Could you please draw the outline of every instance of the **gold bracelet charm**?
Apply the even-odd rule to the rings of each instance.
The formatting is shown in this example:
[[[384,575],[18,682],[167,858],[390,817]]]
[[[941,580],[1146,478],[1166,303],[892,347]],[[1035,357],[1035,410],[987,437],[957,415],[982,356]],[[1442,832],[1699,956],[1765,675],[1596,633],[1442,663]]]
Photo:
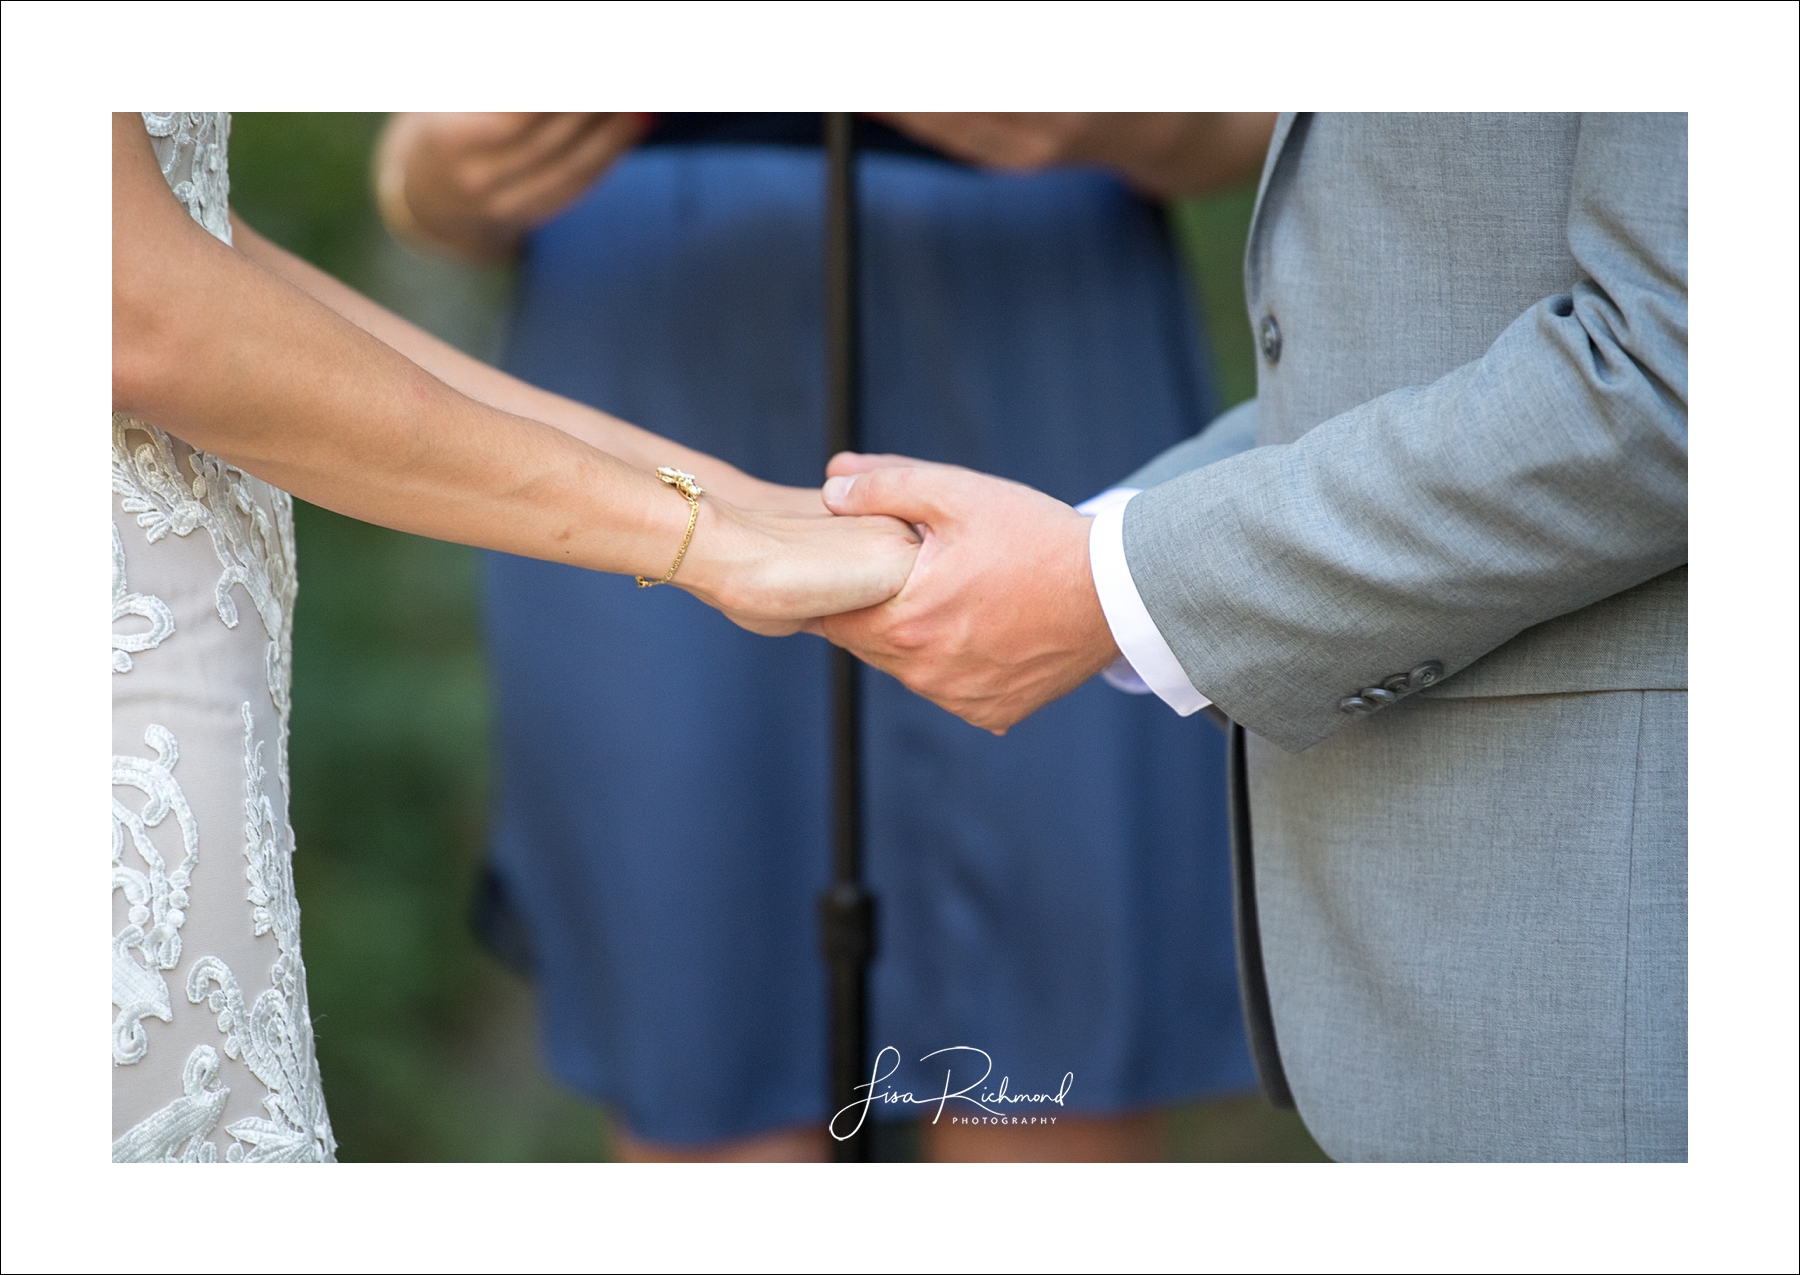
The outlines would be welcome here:
[[[681,564],[690,545],[697,523],[699,512],[699,497],[705,493],[693,475],[672,467],[663,466],[657,469],[656,474],[661,481],[675,488],[690,504],[690,516],[684,538],[672,564],[663,578],[659,580],[652,580],[642,575],[635,576],[638,587],[645,588],[671,582]]]

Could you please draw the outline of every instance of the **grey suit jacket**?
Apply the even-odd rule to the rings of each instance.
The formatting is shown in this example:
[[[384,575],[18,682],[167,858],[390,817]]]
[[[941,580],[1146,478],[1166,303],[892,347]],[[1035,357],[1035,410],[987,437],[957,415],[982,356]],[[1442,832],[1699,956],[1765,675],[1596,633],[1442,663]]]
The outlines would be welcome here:
[[[1246,258],[1246,292],[1261,354],[1254,449],[1186,473],[1178,450],[1128,481],[1159,480],[1125,514],[1125,554],[1144,602],[1196,686],[1244,728],[1258,928],[1279,1074],[1326,1151],[1343,1158],[1662,1159],[1685,1158],[1686,117],[1541,115],[1283,116],[1272,141]]]

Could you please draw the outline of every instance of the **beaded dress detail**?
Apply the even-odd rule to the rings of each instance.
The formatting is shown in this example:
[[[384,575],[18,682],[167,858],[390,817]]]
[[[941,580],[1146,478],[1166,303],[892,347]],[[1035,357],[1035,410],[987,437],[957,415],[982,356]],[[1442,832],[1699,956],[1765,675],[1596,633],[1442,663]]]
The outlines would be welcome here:
[[[112,766],[114,1161],[331,1161],[335,1148],[316,1062],[293,880],[287,756],[295,571],[292,501],[286,493],[140,420],[113,415],[114,758]],[[145,127],[169,187],[199,225],[229,245],[228,113],[144,113]]]

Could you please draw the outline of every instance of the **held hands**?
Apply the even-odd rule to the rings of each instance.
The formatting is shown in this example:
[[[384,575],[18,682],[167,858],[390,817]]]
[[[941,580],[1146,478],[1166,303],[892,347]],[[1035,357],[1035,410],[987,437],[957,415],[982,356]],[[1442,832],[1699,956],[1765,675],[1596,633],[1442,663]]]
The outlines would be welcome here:
[[[779,489],[793,497],[782,503],[803,508],[745,509],[709,495],[702,498],[693,544],[672,582],[720,610],[740,626],[770,637],[799,632],[818,616],[869,607],[893,596],[905,583],[919,549],[920,537],[904,521],[884,516],[834,517],[820,504],[817,492]],[[670,551],[681,536],[671,522]],[[666,562],[657,568],[652,578],[661,578]],[[665,501],[663,511],[677,504]]]
[[[784,509],[746,509],[710,494],[702,499],[692,545],[673,582],[754,632],[778,637],[805,629],[821,634],[969,723],[1000,735],[1044,704],[1072,690],[1119,656],[1093,585],[1087,549],[1090,520],[1063,503],[1023,485],[952,466],[895,457],[846,454],[833,458],[822,495],[772,488]],[[654,539],[678,545],[687,519],[681,501],[657,501],[651,516],[667,524]],[[646,563],[647,574],[659,579],[663,564]]]
[[[1063,503],[1025,486],[958,467],[893,457],[845,454],[832,460],[823,500],[834,513],[859,518],[883,513],[923,528],[923,541],[902,587],[886,600],[862,610],[828,616],[810,627],[969,723],[998,734],[1100,671],[1119,656],[1093,585],[1087,547],[1090,521]]]

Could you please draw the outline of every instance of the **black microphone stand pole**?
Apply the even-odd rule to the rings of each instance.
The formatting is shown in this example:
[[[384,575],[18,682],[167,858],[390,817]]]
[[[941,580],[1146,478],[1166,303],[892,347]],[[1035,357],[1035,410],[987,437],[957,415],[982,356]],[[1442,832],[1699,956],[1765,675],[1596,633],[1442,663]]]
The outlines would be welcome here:
[[[860,712],[858,662],[845,649],[830,648],[833,721],[833,881],[820,901],[822,941],[829,974],[829,1118],[860,1099],[856,1086],[867,1084],[867,972],[874,948],[874,901],[862,882]],[[858,266],[858,208],[854,114],[829,112],[823,116],[826,163],[826,342],[828,389],[827,454],[860,449],[860,353]],[[832,1144],[837,1161],[868,1160],[872,1123],[864,1120],[855,1135]],[[840,1123],[847,1128],[858,1124],[853,1111]]]

